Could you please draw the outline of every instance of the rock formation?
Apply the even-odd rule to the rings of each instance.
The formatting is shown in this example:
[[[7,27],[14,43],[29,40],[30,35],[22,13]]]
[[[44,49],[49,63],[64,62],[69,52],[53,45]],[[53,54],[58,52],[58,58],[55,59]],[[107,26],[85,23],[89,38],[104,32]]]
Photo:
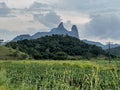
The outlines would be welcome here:
[[[79,38],[78,30],[76,26],[77,25],[73,25],[71,29],[71,31],[69,31],[66,29],[65,28],[63,24],[63,22],[61,22],[58,26],[57,28],[53,28],[50,32],[38,32],[35,34],[31,36],[29,35],[21,35],[16,37],[11,41],[16,41],[14,42],[21,40],[28,39],[28,40],[32,39],[36,39],[42,37],[42,36],[46,36],[46,35],[50,36],[54,34],[63,35],[68,35],[74,37]]]

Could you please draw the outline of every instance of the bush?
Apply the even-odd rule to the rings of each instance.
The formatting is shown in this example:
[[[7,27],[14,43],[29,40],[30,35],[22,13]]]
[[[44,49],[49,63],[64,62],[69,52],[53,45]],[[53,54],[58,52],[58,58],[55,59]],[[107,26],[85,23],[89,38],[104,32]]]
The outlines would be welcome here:
[[[53,59],[58,60],[63,60],[67,59],[67,54],[64,52],[59,52],[55,53],[55,56],[53,58]]]

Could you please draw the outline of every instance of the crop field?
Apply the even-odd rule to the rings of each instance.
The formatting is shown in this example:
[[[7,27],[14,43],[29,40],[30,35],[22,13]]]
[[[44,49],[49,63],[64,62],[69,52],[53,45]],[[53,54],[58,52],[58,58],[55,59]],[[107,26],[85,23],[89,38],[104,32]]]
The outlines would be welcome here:
[[[11,61],[7,60],[9,61],[0,61],[0,90],[120,90],[120,61],[112,61],[109,65],[109,62],[107,61],[101,60],[103,61],[67,61],[36,61],[32,60],[26,61]]]

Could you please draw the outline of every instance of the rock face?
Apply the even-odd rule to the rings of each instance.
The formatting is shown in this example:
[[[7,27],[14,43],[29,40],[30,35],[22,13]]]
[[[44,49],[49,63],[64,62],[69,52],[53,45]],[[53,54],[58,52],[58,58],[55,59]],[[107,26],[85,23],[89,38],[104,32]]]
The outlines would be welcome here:
[[[68,34],[69,31],[66,30],[63,25],[63,22],[61,22],[57,28],[53,28],[50,32],[50,34],[61,34],[65,35]]]
[[[76,25],[73,25],[71,29],[72,29],[71,34],[71,36],[78,38],[79,38],[78,30]]]
[[[12,41],[16,42],[22,40],[26,39],[30,40],[31,38],[32,37],[28,34],[23,34],[25,35],[20,35],[14,38]]]
[[[18,36],[11,41],[15,41],[14,42],[21,40],[28,39],[28,40],[32,39],[36,39],[42,37],[42,36],[46,36],[46,35],[50,36],[54,34],[63,35],[68,35],[74,37],[79,38],[78,30],[76,26],[74,25],[72,26],[71,31],[69,31],[66,29],[65,28],[63,24],[63,22],[61,22],[58,26],[57,28],[53,28],[50,32],[38,32],[32,36],[28,35],[22,35]]]

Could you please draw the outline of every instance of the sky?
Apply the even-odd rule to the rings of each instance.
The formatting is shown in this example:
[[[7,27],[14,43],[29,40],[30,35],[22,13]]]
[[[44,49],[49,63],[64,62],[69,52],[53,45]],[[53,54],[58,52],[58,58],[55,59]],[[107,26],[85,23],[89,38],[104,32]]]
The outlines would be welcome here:
[[[0,0],[0,39],[4,39],[5,41],[9,41],[11,40],[18,35],[23,34],[28,34],[32,35],[36,33],[37,32],[46,32],[51,30],[52,28],[57,27],[60,22],[64,22],[65,27],[69,30],[70,30],[73,24],[77,25],[79,33],[80,39],[84,39],[105,43],[111,41],[115,43],[119,43],[120,44],[120,5],[119,6],[120,0]]]

